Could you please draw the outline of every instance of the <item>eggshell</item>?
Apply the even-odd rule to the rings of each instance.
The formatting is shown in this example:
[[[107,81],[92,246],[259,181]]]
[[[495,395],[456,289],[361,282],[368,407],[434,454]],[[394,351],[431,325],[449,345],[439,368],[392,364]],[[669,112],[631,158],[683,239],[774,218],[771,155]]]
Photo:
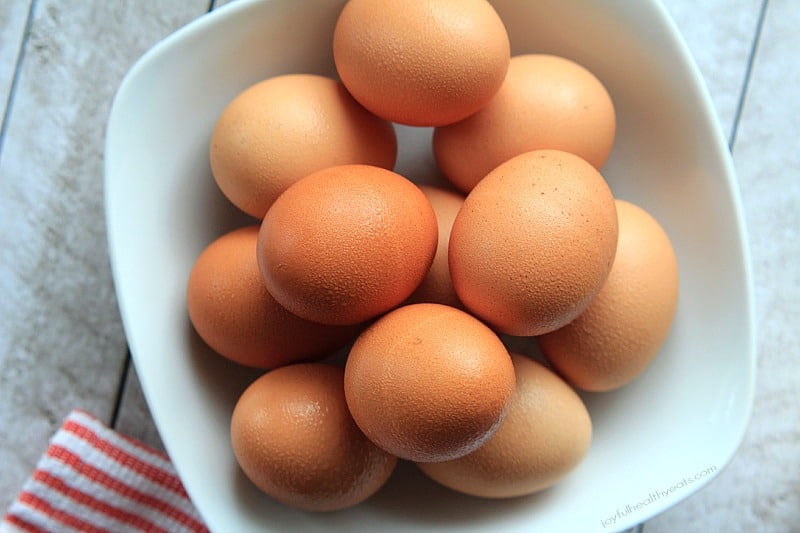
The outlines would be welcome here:
[[[364,501],[383,486],[395,468],[397,459],[372,444],[357,427],[347,409],[343,388],[343,372],[341,368],[319,363],[307,363],[286,366],[269,372],[252,383],[243,393],[236,404],[232,415],[230,431],[234,455],[244,473],[262,491],[284,504],[310,511],[329,511],[343,509]]]
[[[417,463],[420,470],[433,480],[456,491],[484,498],[509,498],[535,493],[551,486],[560,481],[579,464],[588,452],[592,438],[592,422],[583,401],[563,379],[540,363],[519,354],[511,354],[516,376],[516,392],[507,417],[492,438],[474,452],[455,460],[436,463]]]
[[[213,175],[220,189],[230,201],[247,213],[260,219],[275,200],[288,186],[308,174],[326,167],[345,164],[369,164],[392,170],[397,156],[397,138],[392,125],[368,112],[352,98],[341,83],[323,76],[308,74],[288,74],[261,81],[243,91],[223,110],[214,128],[210,144],[210,162]]]
[[[302,360],[324,357],[353,340],[360,330],[359,326],[338,327],[321,325],[297,317],[278,304],[266,289],[259,271],[256,254],[259,226],[255,225],[234,230],[219,237],[202,252],[193,266],[187,285],[187,307],[190,319],[196,331],[209,346],[221,355],[240,364],[256,368],[269,369]]]
[[[465,199],[462,194],[439,187],[427,185],[419,186],[428,199],[436,215],[438,226],[438,247],[431,267],[423,281],[406,303],[438,303],[459,308],[464,308],[453,288],[449,270],[448,255],[449,240],[453,222]]]
[[[400,307],[381,317],[358,337],[351,350],[345,366],[345,397],[352,416],[365,434],[382,449],[401,458],[424,462],[454,459],[475,450],[495,432],[505,417],[514,392],[514,369],[505,346],[491,330],[470,314],[448,306],[422,303]]]
[[[591,165],[579,157],[563,151],[537,150],[516,156],[491,172],[468,195],[453,225],[449,246],[449,261],[451,276],[456,292],[466,308],[503,333],[524,336],[540,335],[559,328],[571,321],[586,308],[604,283],[612,264],[617,243],[617,217],[612,194],[601,174]]]
[[[436,129],[433,136],[433,149],[438,166],[451,182],[464,192],[470,191],[480,179],[497,166],[510,158],[525,152],[538,149],[558,149],[579,155],[598,169],[602,168],[611,152],[615,138],[616,122],[614,105],[606,88],[594,74],[581,65],[567,58],[543,54],[528,54],[511,57],[507,75],[499,91],[485,107],[465,120]]]
[[[307,320],[334,325],[356,324],[375,317],[399,305],[413,293],[428,272],[437,248],[437,220],[429,201],[417,186],[402,176],[381,168],[363,165],[349,165],[328,168],[309,175],[293,185],[278,198],[261,223],[258,245],[259,267],[268,289],[277,301],[290,311]]]
[[[576,387],[592,391],[608,391],[619,388],[637,378],[650,365],[667,338],[676,312],[679,289],[679,276],[677,259],[668,235],[655,218],[639,206],[617,198],[616,202],[619,224],[619,241],[613,265],[608,278],[597,296],[587,309],[571,323],[538,339],[543,352],[557,370]]]
[[[336,24],[333,42],[334,61],[341,80],[358,102],[377,115],[392,121],[413,126],[430,126],[447,124],[463,119],[482,108],[498,90],[506,74],[510,57],[510,45],[504,24],[490,3],[484,0],[350,0],[343,9]]]

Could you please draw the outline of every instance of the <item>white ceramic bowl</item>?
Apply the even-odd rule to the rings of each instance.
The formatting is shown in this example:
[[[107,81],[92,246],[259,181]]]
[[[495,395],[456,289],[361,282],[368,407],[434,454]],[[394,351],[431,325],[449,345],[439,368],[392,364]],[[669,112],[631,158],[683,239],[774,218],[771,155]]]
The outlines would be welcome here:
[[[238,470],[229,443],[229,417],[238,394],[254,375],[211,353],[190,329],[184,302],[185,282],[196,256],[216,235],[249,221],[230,206],[216,188],[210,173],[207,151],[212,126],[225,105],[248,84],[280,73],[307,72],[335,75],[331,51],[332,28],[344,0],[240,0],[191,23],[153,48],[132,68],[119,89],[108,124],[106,154],[106,207],[111,259],[123,321],[144,392],[165,445],[193,501],[212,530],[223,532],[266,530],[372,530],[615,531],[635,525],[686,498],[718,474],[735,453],[745,430],[753,397],[755,362],[751,278],[740,203],[731,159],[697,69],[665,9],[654,0],[497,0],[492,2],[507,25],[514,53],[547,52],[565,55],[585,65],[607,85],[618,111],[618,134],[612,155],[603,172],[616,196],[641,204],[665,226],[677,250],[682,285],[676,320],[665,347],[643,377],[616,393],[584,395],[594,422],[594,442],[584,462],[556,487],[534,496],[504,501],[484,501],[456,494],[427,481],[409,464],[400,468],[387,486],[366,503],[341,513],[311,514],[287,508],[258,493]],[[401,157],[396,170],[411,177],[431,175],[430,129],[399,128]],[[518,339],[517,349],[531,345]]]

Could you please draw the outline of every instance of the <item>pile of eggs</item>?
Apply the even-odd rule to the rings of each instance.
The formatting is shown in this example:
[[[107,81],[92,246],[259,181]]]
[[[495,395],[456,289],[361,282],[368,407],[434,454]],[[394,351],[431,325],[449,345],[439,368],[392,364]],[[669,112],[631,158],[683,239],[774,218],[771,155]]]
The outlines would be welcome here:
[[[364,501],[386,484],[399,460],[413,461],[431,479],[456,491],[487,498],[505,498],[534,493],[555,484],[578,465],[590,448],[592,419],[576,390],[610,392],[642,374],[665,341],[676,311],[679,272],[669,237],[650,213],[615,196],[600,172],[615,142],[615,110],[607,89],[589,70],[567,58],[535,53],[512,56],[504,23],[487,0],[423,1],[350,0],[339,14],[332,45],[339,80],[305,73],[280,75],[258,82],[235,97],[219,116],[210,143],[210,167],[222,193],[255,221],[219,237],[199,255],[188,280],[187,307],[194,329],[213,350],[236,363],[265,371],[244,390],[231,415],[232,450],[243,472],[262,491],[286,505],[317,511],[342,509]],[[434,129],[431,149],[449,187],[420,186],[393,171],[399,147],[393,123]],[[543,360],[509,352],[501,335],[536,338]],[[340,348],[348,350],[343,365],[325,359]]]

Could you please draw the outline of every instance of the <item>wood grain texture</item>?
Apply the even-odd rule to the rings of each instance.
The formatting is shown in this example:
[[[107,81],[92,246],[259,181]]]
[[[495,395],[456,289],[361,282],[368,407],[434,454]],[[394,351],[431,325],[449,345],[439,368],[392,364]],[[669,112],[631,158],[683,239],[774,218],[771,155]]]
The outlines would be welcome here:
[[[741,93],[747,74],[749,56],[754,44],[760,11],[763,0],[715,0],[703,2],[690,2],[683,0],[662,0],[686,42],[700,70],[716,110],[724,133],[729,136],[732,132],[737,115]]]
[[[40,0],[36,4],[0,156],[0,306],[0,449],[4,450],[0,464],[0,508],[6,508],[46,447],[47,441],[72,408],[81,407],[107,420],[113,407],[125,353],[125,340],[118,314],[108,259],[104,219],[102,154],[106,120],[116,88],[131,64],[153,43],[207,10],[207,0],[176,0],[160,3]]]
[[[13,0],[0,0],[0,122],[5,114],[6,107],[11,89],[13,79],[20,53],[30,7],[31,1]]]

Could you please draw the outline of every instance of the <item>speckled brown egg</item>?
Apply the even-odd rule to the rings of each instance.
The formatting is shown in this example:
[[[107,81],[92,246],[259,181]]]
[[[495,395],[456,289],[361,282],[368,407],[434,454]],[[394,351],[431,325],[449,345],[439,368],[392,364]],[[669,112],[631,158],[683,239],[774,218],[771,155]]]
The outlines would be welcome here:
[[[456,292],[466,308],[503,333],[524,336],[539,335],[562,327],[580,314],[597,294],[609,273],[617,244],[617,216],[612,194],[602,175],[591,165],[576,155],[556,150],[537,150],[514,157],[491,172],[468,195],[453,225],[449,247],[450,272]]]
[[[327,326],[311,322],[297,317],[278,304],[266,289],[259,271],[256,254],[259,226],[255,225],[237,229],[218,237],[200,254],[192,268],[187,287],[187,308],[191,322],[202,339],[219,354],[240,364],[263,369],[270,369],[297,361],[324,357],[353,340],[360,330],[359,326]]]
[[[448,260],[448,251],[450,235],[453,222],[465,199],[462,194],[439,187],[428,185],[420,185],[421,189],[430,202],[436,215],[438,226],[438,245],[435,257],[429,271],[421,284],[409,299],[407,303],[438,303],[455,307],[464,308],[459,299],[451,282]]]
[[[543,54],[528,54],[512,57],[503,85],[491,101],[478,112],[463,121],[436,129],[433,139],[434,154],[438,165],[447,178],[460,189],[467,192],[490,171],[513,156],[536,149],[558,149],[579,155],[598,169],[602,168],[613,147],[616,127],[615,109],[610,96],[602,82],[591,72],[581,65],[567,58]]]
[[[504,24],[490,3],[485,0],[350,0],[342,10],[335,27],[333,50],[336,67],[342,81],[358,102],[377,115],[392,121],[413,126],[431,126],[447,124],[463,119],[482,108],[498,90],[505,76],[510,58],[510,45]]]
[[[437,220],[429,201],[414,183],[395,173],[381,168],[363,165],[345,165],[321,170],[298,181],[276,200],[262,222],[258,246],[259,266],[267,288],[279,303],[295,314],[311,321],[335,325],[356,324],[375,317],[399,305],[413,293],[428,272],[437,248]]]
[[[619,223],[619,241],[613,265],[608,278],[597,296],[587,309],[571,323],[538,339],[542,350],[556,369],[577,388],[593,391],[607,391],[619,388],[641,375],[651,363],[666,340],[676,313],[679,288],[678,264],[669,236],[654,217],[637,205],[618,199],[616,203]]]
[[[451,489],[475,496],[487,498],[510,498],[534,493],[554,485],[566,476],[583,460],[589,449],[592,438],[592,425],[590,416],[582,400],[564,380],[540,363],[519,354],[511,354],[516,376],[516,393],[507,417],[494,436],[474,452],[455,460],[436,463],[419,463],[418,467],[430,478]]]
[[[220,189],[229,200],[243,211],[260,219],[275,200],[288,186],[308,174],[329,166],[348,164],[367,164],[392,169],[397,156],[397,139],[392,125],[368,112],[351,97],[342,84],[328,77],[309,74],[289,74],[271,78],[255,84],[236,96],[222,112],[214,128],[210,144],[210,162],[213,175]]]
[[[345,396],[352,416],[365,434],[382,449],[403,459],[426,462],[453,459],[473,451],[493,435],[505,417],[514,392],[514,371],[509,354],[497,335],[481,322],[467,313],[448,306],[422,303],[400,307],[381,317],[358,337],[349,354],[345,367]]]
[[[358,428],[349,413],[344,398],[342,368],[319,363],[306,363],[286,366],[269,372],[252,383],[243,393],[236,404],[232,415],[230,433],[234,455],[243,472],[261,491],[287,505],[310,511],[333,511],[353,506],[367,499],[383,486],[395,468],[397,459],[372,444]]]

